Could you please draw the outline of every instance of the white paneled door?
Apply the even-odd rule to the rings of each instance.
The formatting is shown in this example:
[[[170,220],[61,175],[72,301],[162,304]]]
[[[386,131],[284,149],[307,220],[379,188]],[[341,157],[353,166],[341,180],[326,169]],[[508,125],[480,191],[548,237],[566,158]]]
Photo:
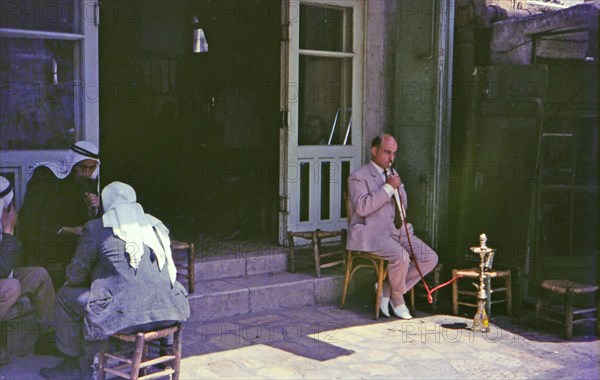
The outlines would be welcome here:
[[[364,0],[333,0],[321,1],[283,0],[282,11],[282,59],[281,96],[282,124],[280,139],[280,242],[285,243],[286,231],[329,230],[338,230],[346,227],[347,223],[343,194],[347,187],[347,176],[362,163],[362,112]]]

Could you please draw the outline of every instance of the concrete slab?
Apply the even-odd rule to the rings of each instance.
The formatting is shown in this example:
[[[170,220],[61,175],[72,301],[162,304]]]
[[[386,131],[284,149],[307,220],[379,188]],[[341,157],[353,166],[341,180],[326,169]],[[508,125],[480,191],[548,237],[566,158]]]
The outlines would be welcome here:
[[[340,302],[343,288],[344,278],[342,275],[327,275],[320,278],[315,278],[315,303],[320,304],[327,304],[338,303]]]
[[[234,253],[229,253],[222,255],[213,255],[201,257],[195,262],[195,271],[198,284],[204,281],[249,275],[253,275],[285,271],[287,267],[287,252],[282,250],[270,249],[255,251],[253,246],[248,246],[253,250],[247,251],[242,251]]]
[[[246,258],[246,275],[252,275],[285,271],[287,267],[287,252],[283,252],[279,251],[273,251],[261,252],[260,254]]]
[[[232,256],[234,257],[213,257],[209,258],[205,261],[195,262],[196,286],[199,287],[206,281],[243,276],[246,274],[246,261],[244,258]]]
[[[430,315],[419,312],[414,320],[404,321],[393,318],[373,320],[372,309],[350,304],[346,310],[341,310],[335,305],[320,305],[227,317],[206,322],[186,322],[184,329],[183,354],[180,379],[198,379],[285,378],[289,379],[342,378],[444,379],[481,378],[549,379],[562,378],[599,379],[598,365],[600,357],[599,337],[591,335],[576,335],[570,342],[561,338],[562,331],[537,331],[530,328],[530,322],[506,318],[492,320],[492,331],[487,334],[474,334],[464,328],[470,326],[471,319],[446,315]],[[31,356],[17,358],[0,369],[0,379],[40,379],[38,372],[41,367],[56,365],[58,358]],[[317,321],[325,321],[330,324],[329,329],[314,330]],[[256,337],[259,330],[273,332]]]
[[[211,319],[227,317],[248,313],[249,311],[249,291],[245,286],[232,284],[228,282],[220,280],[204,281],[196,287],[196,292],[188,297],[191,311],[190,321],[201,321]]]
[[[229,283],[241,286],[247,286],[249,290],[250,306],[249,305],[250,312],[255,312],[285,308],[313,305],[315,301],[314,292],[314,278],[308,275],[283,272],[264,275],[258,275],[232,279],[226,279]]]

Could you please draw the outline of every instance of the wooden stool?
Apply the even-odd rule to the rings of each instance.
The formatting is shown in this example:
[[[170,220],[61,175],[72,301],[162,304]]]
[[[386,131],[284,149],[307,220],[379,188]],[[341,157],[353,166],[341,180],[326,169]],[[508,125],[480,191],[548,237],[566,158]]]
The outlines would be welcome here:
[[[379,319],[380,307],[380,299],[382,295],[383,287],[383,282],[387,274],[387,260],[371,253],[359,251],[353,251],[347,250],[346,267],[346,271],[342,296],[340,307],[342,310],[344,307],[348,288],[353,275],[360,269],[370,268],[374,269],[377,277],[377,285],[378,283],[375,306],[375,320]],[[359,263],[355,265],[355,260],[358,259]]]
[[[175,262],[176,267],[178,271],[177,274],[187,279],[188,285],[188,290],[190,294],[194,293],[195,289],[195,247],[193,243],[184,242],[175,240],[171,240],[171,251],[185,250],[187,254],[187,263]],[[185,270],[182,274],[179,270]]]
[[[545,320],[557,323],[564,323],[566,339],[572,339],[573,324],[578,324],[596,321],[596,334],[600,336],[600,317],[599,313],[600,307],[600,297],[596,294],[597,304],[595,308],[580,309],[574,307],[575,294],[585,294],[596,293],[599,288],[597,285],[591,285],[579,283],[567,280],[545,280],[537,287],[535,327],[539,330],[540,320]],[[559,294],[564,295],[564,307],[546,306],[544,304],[543,296],[544,290]],[[560,320],[546,315],[542,315],[542,312],[557,315],[562,315],[564,319]],[[583,314],[591,314],[596,313],[595,317],[574,318]]]
[[[415,289],[426,296],[427,293],[424,286],[421,280],[410,290],[410,297],[411,313],[415,316]],[[443,266],[441,263],[438,263],[432,272],[425,276],[426,281],[431,274],[433,277],[433,285],[428,282],[428,286],[432,289],[440,284],[440,276]],[[437,291],[432,294],[433,303],[431,305],[431,313],[434,314],[437,309],[438,293]]]
[[[506,314],[512,317],[512,293],[511,270],[494,270],[486,272],[485,283],[487,296],[486,311],[489,317],[491,317],[491,306],[495,303],[506,303]],[[468,302],[459,300],[459,295],[465,295],[477,297],[477,289],[471,291],[458,289],[458,279],[452,283],[453,305],[453,311],[454,315],[458,315],[458,309],[459,305],[477,307],[477,301]],[[479,268],[472,268],[468,269],[455,269],[451,272],[453,278],[460,274],[464,278],[479,279]],[[492,279],[496,278],[504,280],[504,287],[492,287]],[[493,300],[492,293],[504,292],[506,298]]]
[[[317,229],[318,230],[303,232],[294,232],[288,231],[289,253],[288,257],[290,265],[290,272],[294,273],[296,268],[295,262],[296,248],[294,238],[298,237],[306,240],[310,240],[311,249],[313,254],[314,263],[317,277],[321,278],[321,269],[345,263],[345,254],[346,230],[344,229],[337,231],[324,231]],[[333,238],[336,237],[341,237],[341,248],[331,251],[324,252],[322,245],[322,240],[328,238]],[[323,262],[322,259],[329,259]],[[333,261],[329,258],[334,257]]]
[[[135,343],[135,349],[124,352],[109,353],[105,343],[100,350],[99,357],[98,380],[105,380],[106,372],[126,379],[148,379],[171,375],[171,379],[176,380],[179,378],[181,353],[181,339],[182,325],[178,323],[173,326],[158,330],[146,332],[139,332],[136,334],[115,334],[111,335],[111,339],[123,342]],[[158,357],[148,359],[148,346],[153,343],[158,349]],[[157,340],[168,337],[173,334],[173,345],[168,347],[158,344]],[[147,375],[145,371],[151,367],[165,363],[170,363],[170,366],[159,368],[157,372],[153,372]],[[113,367],[107,367],[108,359],[114,359],[120,363]],[[127,369],[129,373],[123,371]]]

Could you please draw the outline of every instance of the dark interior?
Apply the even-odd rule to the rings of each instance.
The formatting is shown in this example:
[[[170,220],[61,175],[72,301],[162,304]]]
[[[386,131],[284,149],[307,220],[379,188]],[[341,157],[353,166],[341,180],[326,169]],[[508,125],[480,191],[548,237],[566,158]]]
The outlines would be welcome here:
[[[222,0],[172,1],[135,1],[103,0],[102,5],[102,21],[100,27],[100,49],[101,104],[100,131],[103,185],[117,179],[133,185],[145,210],[163,220],[172,230],[172,235],[190,238],[231,238],[276,240],[277,224],[279,145],[280,5],[276,2]],[[192,53],[193,30],[203,29],[209,52]]]

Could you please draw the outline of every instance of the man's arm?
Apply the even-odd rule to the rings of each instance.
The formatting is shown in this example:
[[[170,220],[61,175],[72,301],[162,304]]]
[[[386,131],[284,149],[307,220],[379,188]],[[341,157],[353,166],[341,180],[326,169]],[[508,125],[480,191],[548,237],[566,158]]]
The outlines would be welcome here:
[[[357,214],[364,217],[380,209],[384,204],[390,200],[390,195],[388,194],[383,186],[369,192],[369,187],[366,180],[357,176],[349,176],[349,190],[351,203],[355,208]]]
[[[21,246],[19,241],[13,236],[11,234],[3,233],[2,236],[2,240],[0,243],[0,279],[4,279],[8,277],[11,272],[14,268],[16,259],[20,254],[21,250]]]
[[[20,242],[13,236],[17,218],[15,206],[11,204],[7,207],[2,209],[2,231],[0,231],[2,235],[2,239],[0,242],[0,278],[4,279],[8,277],[14,268],[17,258],[20,254],[21,250]]]
[[[91,272],[94,264],[97,260],[99,252],[99,248],[95,241],[93,231],[90,223],[88,223],[83,227],[83,231],[78,243],[76,251],[72,263],[67,266],[66,272],[67,284],[71,286],[80,286],[89,285],[91,278]]]

